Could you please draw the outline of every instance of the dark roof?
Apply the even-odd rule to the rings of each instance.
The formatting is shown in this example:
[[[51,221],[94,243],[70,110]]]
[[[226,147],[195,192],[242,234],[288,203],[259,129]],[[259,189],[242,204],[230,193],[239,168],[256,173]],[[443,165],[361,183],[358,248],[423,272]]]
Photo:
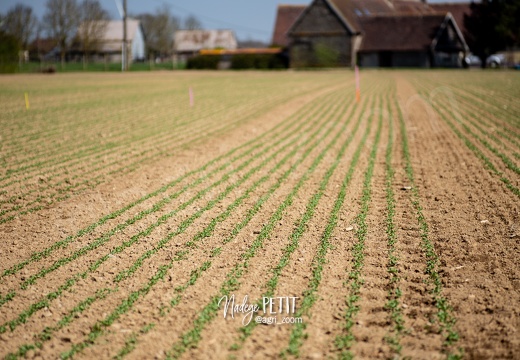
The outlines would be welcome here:
[[[420,51],[428,49],[437,35],[440,27],[446,19],[446,15],[432,14],[426,15],[403,15],[381,16],[367,17],[362,19],[363,35],[362,43],[360,49],[361,52],[381,51]]]
[[[291,26],[295,23],[297,19],[303,12],[307,6],[305,5],[279,5],[277,10],[277,14],[273,36],[272,40],[272,44],[282,46],[287,46],[289,42],[287,35],[287,33]]]
[[[362,31],[362,25],[363,19],[369,16],[390,15],[410,15],[431,14],[436,12],[429,4],[415,0],[397,0],[393,1],[389,0],[328,0],[329,4],[338,11],[339,15],[346,21],[351,31],[356,32]]]
[[[430,14],[436,12],[428,3],[419,1],[414,1],[394,0],[393,3],[395,11],[400,14],[414,15],[425,14]]]
[[[375,15],[390,14],[394,12],[394,11],[389,2],[384,0],[328,0],[328,3],[334,8],[347,24],[348,29],[354,33],[361,32],[361,27],[360,20],[361,18]]]
[[[43,54],[49,53],[51,51],[56,47],[58,42],[54,39],[48,38],[40,38],[33,40],[28,46],[30,51],[39,52]]]
[[[451,13],[457,25],[463,34],[466,35],[467,32],[465,28],[464,19],[464,15],[471,15],[471,3],[433,3],[429,4],[435,11],[447,13],[447,11]]]
[[[435,7],[428,3],[416,0],[324,0],[332,9],[350,32],[363,34],[360,51],[412,51],[423,50],[430,46],[440,27],[447,18],[448,12],[460,13],[460,9],[469,8],[467,4],[460,6],[456,4],[440,4]],[[454,14],[453,19],[457,24],[461,28],[458,18]],[[465,44],[464,39],[461,40]]]

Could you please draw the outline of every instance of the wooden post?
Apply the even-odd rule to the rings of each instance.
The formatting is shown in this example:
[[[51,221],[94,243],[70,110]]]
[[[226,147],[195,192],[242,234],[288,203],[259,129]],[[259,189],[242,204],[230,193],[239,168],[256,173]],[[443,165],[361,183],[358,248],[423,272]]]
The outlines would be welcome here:
[[[359,103],[361,94],[360,91],[360,82],[359,69],[357,65],[355,65],[355,74],[356,92],[356,102]]]
[[[123,40],[122,57],[123,55],[122,63],[123,71],[128,71],[128,60],[127,39],[127,0],[123,0]]]

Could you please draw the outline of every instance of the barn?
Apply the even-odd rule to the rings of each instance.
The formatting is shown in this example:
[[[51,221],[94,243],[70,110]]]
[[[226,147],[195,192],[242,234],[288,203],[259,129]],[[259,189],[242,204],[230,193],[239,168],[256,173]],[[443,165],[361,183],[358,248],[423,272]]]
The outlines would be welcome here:
[[[291,27],[306,9],[307,5],[289,5],[281,4],[283,5],[278,5],[277,12],[271,45],[277,47],[286,48],[289,44],[288,32]]]
[[[359,65],[365,67],[421,67],[425,68],[434,67],[462,67],[464,56],[468,49],[452,16],[450,13],[444,15],[429,14],[423,15],[379,16],[367,18],[362,20],[363,36],[357,57]]]
[[[356,65],[378,67],[461,67],[463,58],[468,49],[463,36],[450,13],[437,11],[423,1],[385,0],[314,0],[301,14],[287,32],[291,67],[331,67]]]

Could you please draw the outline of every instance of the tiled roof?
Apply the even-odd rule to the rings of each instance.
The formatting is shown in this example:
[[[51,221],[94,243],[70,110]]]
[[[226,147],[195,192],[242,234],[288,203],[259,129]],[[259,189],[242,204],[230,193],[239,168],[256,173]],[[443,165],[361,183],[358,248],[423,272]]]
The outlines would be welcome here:
[[[353,32],[362,32],[362,27],[361,22],[367,17],[371,16],[388,15],[394,15],[432,14],[437,12],[429,6],[429,4],[420,1],[406,0],[397,0],[393,1],[387,0],[329,0],[328,2],[335,8],[347,23]]]
[[[464,9],[469,8],[468,4],[461,5],[457,4],[441,4],[435,5],[416,0],[324,0],[332,9],[351,32],[363,35],[360,51],[396,51],[421,50],[431,45],[439,28],[446,18],[448,12],[452,12],[454,19],[458,26],[462,28]]]
[[[471,3],[433,3],[429,4],[435,11],[447,13],[450,12],[462,33],[465,35],[466,31],[465,32],[464,15],[471,15]]]
[[[384,14],[390,14],[394,12],[390,2],[385,0],[328,0],[329,4],[333,7],[346,22],[350,30],[355,33],[361,32],[361,27],[360,20],[365,17]]]
[[[288,45],[289,40],[287,36],[287,32],[297,19],[303,12],[307,6],[305,5],[279,5],[278,7],[277,14],[273,36],[272,40],[272,44],[281,46],[283,47]]]
[[[444,21],[447,15],[433,14],[426,15],[403,15],[381,16],[367,17],[362,19],[363,37],[360,52],[381,51],[415,51],[428,49],[437,35],[440,27]]]

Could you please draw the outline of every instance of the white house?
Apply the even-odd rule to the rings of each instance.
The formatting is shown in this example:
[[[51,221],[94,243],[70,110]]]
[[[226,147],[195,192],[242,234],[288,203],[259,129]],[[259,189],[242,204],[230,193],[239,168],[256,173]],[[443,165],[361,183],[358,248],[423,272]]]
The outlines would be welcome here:
[[[99,57],[111,62],[117,62],[121,61],[122,55],[123,33],[123,20],[111,20],[107,21],[107,25],[104,33],[99,40],[99,45],[95,53]],[[135,61],[144,60],[146,55],[144,35],[142,26],[140,21],[135,19],[127,19],[127,46],[130,62]]]
[[[198,54],[200,50],[211,50],[216,49],[235,50],[239,46],[234,33],[232,30],[179,30],[175,32],[174,39],[174,52],[180,61],[184,61],[190,57]]]

